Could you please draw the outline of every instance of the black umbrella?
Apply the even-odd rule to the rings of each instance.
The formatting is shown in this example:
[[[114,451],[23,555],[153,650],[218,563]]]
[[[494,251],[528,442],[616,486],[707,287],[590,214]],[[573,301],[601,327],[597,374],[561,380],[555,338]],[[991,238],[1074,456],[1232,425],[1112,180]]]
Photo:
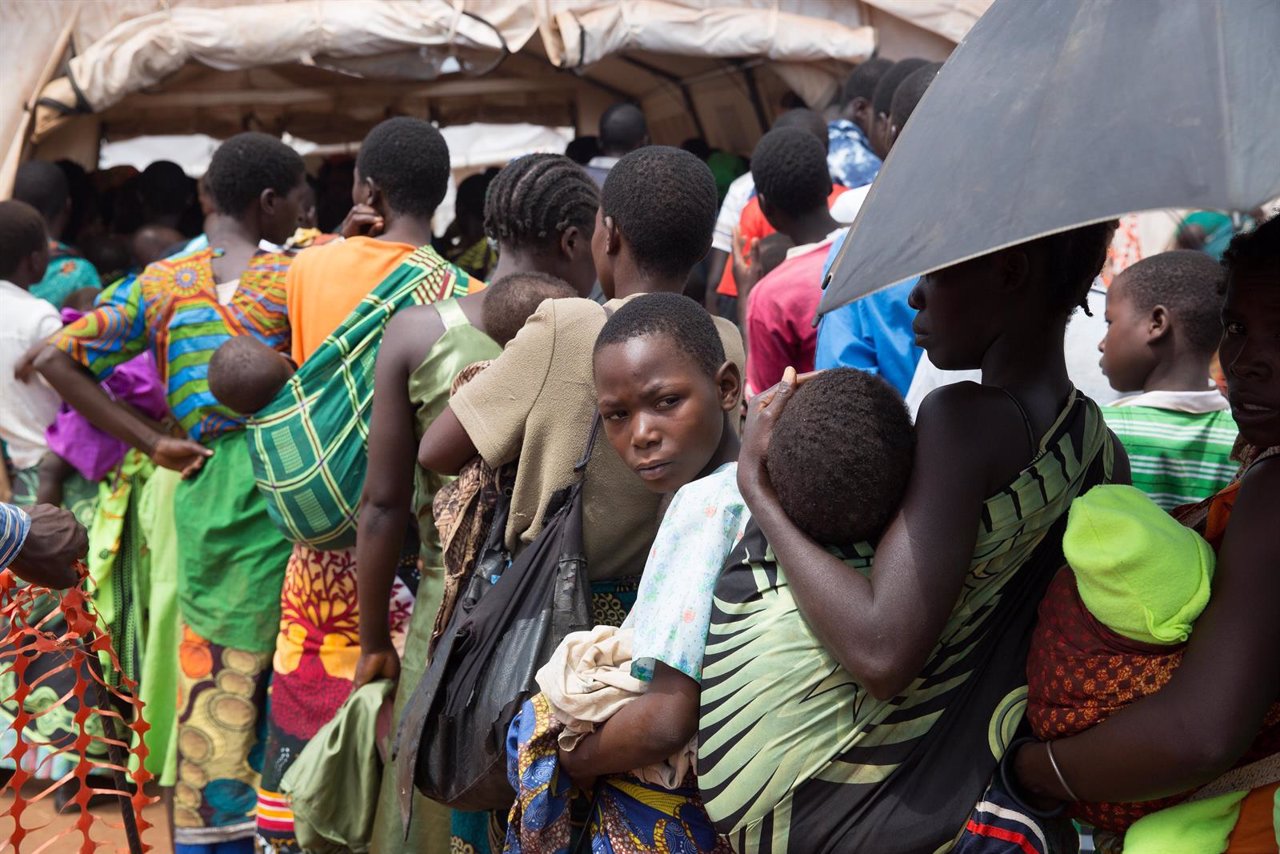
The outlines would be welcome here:
[[[1043,235],[1137,211],[1168,208],[1249,211],[1280,195],[1280,0],[998,0],[954,51],[917,107],[877,178],[834,266],[819,311],[825,312],[893,283]]]

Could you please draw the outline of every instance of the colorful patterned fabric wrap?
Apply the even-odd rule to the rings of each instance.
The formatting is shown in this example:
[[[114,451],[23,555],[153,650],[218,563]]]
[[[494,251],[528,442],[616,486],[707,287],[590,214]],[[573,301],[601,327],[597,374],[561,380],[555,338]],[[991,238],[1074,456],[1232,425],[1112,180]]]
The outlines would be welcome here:
[[[1129,639],[1109,630],[1090,614],[1079,597],[1073,572],[1065,566],[1055,577],[1039,607],[1039,616],[1027,664],[1029,689],[1027,718],[1036,737],[1044,741],[1072,736],[1101,722],[1123,707],[1164,687],[1180,663],[1185,645],[1159,646]],[[1142,816],[1178,802],[1186,796],[1129,804],[1075,803],[1071,815],[1099,828],[1120,832]]]
[[[391,316],[402,307],[469,294],[473,279],[446,262],[428,246],[415,251],[393,274],[377,286],[307,360],[271,403],[249,419],[248,437],[256,481],[266,500],[273,521],[290,540],[320,549],[342,549],[354,545],[357,526],[356,515],[367,466],[367,443],[374,388],[375,361],[383,333]]]
[[[1185,645],[1157,646],[1125,638],[1104,626],[1085,608],[1070,568],[1061,568],[1042,600],[1027,666],[1029,686],[1027,718],[1035,735],[1042,740],[1053,740],[1073,735],[1093,727],[1130,704],[1163,688],[1181,663]],[[1161,799],[1135,803],[1074,803],[1069,815],[1119,836],[1142,817],[1188,800],[1192,791]],[[1173,516],[1183,524],[1196,530],[1217,550],[1221,545],[1239,488],[1239,474],[1233,482],[1199,504],[1182,506]],[[1236,768],[1280,752],[1280,699],[1267,711],[1261,730]],[[1241,457],[1251,463],[1261,457],[1260,452],[1245,450]]]
[[[573,820],[580,807],[592,802],[592,797],[576,789],[566,775],[559,774],[557,733],[564,727],[557,721],[546,695],[537,694],[525,703],[511,725],[507,740],[508,776],[518,795],[510,813],[505,851],[514,854],[570,854],[580,833],[589,833],[592,854],[636,854],[659,851],[718,854],[732,854],[728,840],[716,833],[699,799],[697,783],[690,776],[679,789],[669,790],[646,784],[627,774],[598,779],[593,809],[585,815],[585,826]]]
[[[270,674],[270,654],[255,653],[214,644],[185,626],[179,651],[180,667],[178,704],[178,777],[174,792],[174,839],[180,845],[210,845],[253,837],[258,784],[263,754],[264,710]]]
[[[983,503],[974,555],[960,597],[920,675],[897,698],[876,701],[842,669],[809,628],[759,527],[753,522],[730,557],[717,584],[703,668],[698,759],[699,783],[708,811],[739,852],[938,851],[958,835],[1023,718],[1026,693],[1026,657],[1038,601],[1062,561],[1061,538],[1070,501],[1088,487],[1110,479],[1113,446],[1098,407],[1074,392],[1027,467]],[[844,555],[851,571],[868,572],[873,554],[865,544]]]
[[[90,370],[100,381],[109,377],[116,368],[152,348],[159,373],[165,383],[170,410],[181,426],[197,441],[205,441],[238,428],[244,419],[219,403],[210,391],[207,378],[209,361],[218,347],[235,335],[250,334],[276,350],[287,353],[291,342],[285,304],[285,276],[291,255],[261,251],[253,257],[228,305],[218,303],[212,262],[218,250],[206,249],[153,263],[137,276],[122,281],[101,296],[96,309],[65,327],[51,341]]]
[[[296,837],[291,803],[281,792],[281,780],[308,743],[326,723],[332,720],[352,692],[359,647],[355,549],[320,551],[296,544],[287,567],[281,598],[281,621],[274,659],[265,758],[260,792],[257,832],[259,849],[273,854],[302,851]],[[399,654],[402,650],[414,601],[413,590],[417,581],[417,537],[408,537],[391,593],[389,616],[393,642]]]

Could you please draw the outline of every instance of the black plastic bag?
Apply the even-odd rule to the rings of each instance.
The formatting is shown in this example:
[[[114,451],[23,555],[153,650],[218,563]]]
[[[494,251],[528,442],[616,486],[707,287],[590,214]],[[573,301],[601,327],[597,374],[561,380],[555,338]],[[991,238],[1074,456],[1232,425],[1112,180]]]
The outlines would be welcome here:
[[[428,798],[459,810],[507,810],[516,797],[506,775],[506,736],[511,721],[526,699],[537,691],[535,675],[566,634],[593,626],[586,562],[582,545],[582,474],[594,448],[599,422],[597,416],[585,453],[576,466],[577,482],[557,495],[540,535],[489,585],[490,568],[481,560],[403,716],[396,739],[398,793],[407,828],[414,785]]]

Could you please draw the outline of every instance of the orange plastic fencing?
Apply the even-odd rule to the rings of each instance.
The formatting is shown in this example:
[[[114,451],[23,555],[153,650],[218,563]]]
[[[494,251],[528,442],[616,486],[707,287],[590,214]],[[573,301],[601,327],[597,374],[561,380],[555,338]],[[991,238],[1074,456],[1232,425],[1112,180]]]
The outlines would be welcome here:
[[[14,726],[18,735],[15,747],[6,755],[18,768],[2,789],[12,789],[13,799],[2,814],[14,822],[9,843],[15,854],[21,854],[26,837],[49,826],[24,827],[22,817],[27,806],[54,794],[60,787],[79,784],[72,801],[78,809],[78,820],[28,852],[70,852],[78,840],[80,854],[91,854],[108,846],[90,837],[95,820],[126,833],[129,851],[139,854],[151,849],[140,840],[150,825],[143,817],[143,808],[158,799],[144,794],[144,786],[153,776],[145,770],[147,724],[136,696],[136,683],[123,675],[107,629],[91,603],[86,569],[80,564],[81,585],[63,591],[23,583],[9,571],[0,572],[0,626],[9,629],[0,647],[0,675],[15,674],[17,690],[2,701],[18,710]],[[22,789],[33,777],[23,760],[27,752],[46,747],[55,756],[70,754],[75,760],[75,768],[30,798],[23,797]],[[33,743],[22,736],[32,720],[73,705],[76,737],[67,744]],[[29,694],[54,675],[68,671],[75,675],[74,686],[49,707],[32,714],[24,708]],[[115,796],[121,804],[121,823],[107,822],[88,811],[89,799],[99,795]],[[63,664],[29,682],[26,672],[37,655],[65,657]],[[117,690],[103,678],[100,655],[106,658],[121,684]],[[111,776],[115,785],[106,788],[89,786],[89,774]],[[96,745],[98,754],[105,745],[107,761],[89,759],[90,749]],[[101,733],[91,732],[89,724],[96,716]],[[116,709],[131,709],[128,719]],[[50,596],[58,605],[49,611]]]

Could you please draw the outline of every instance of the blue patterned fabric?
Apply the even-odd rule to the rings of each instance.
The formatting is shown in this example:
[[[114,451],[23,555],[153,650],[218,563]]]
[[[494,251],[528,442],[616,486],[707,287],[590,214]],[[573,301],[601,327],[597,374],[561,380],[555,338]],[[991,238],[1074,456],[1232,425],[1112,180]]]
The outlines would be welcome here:
[[[20,551],[25,542],[30,526],[30,519],[26,512],[16,506],[6,503],[0,503],[0,569],[7,568]]]
[[[643,783],[632,775],[613,775],[598,779],[594,796],[579,790],[558,769],[557,735],[564,726],[558,722],[545,695],[539,693],[525,703],[510,725],[507,740],[508,778],[518,795],[510,813],[505,850],[508,854],[566,854],[577,850],[574,845],[583,827],[576,818],[584,804],[592,803],[585,817],[592,854],[624,854],[641,851],[663,851],[684,854],[733,854],[727,839],[717,834],[703,807],[692,774],[679,789],[669,790]]]
[[[841,119],[828,123],[829,146],[828,151],[828,165],[833,180],[851,189],[871,183],[878,173],[882,162],[871,149],[870,144],[862,130],[853,121]]]

